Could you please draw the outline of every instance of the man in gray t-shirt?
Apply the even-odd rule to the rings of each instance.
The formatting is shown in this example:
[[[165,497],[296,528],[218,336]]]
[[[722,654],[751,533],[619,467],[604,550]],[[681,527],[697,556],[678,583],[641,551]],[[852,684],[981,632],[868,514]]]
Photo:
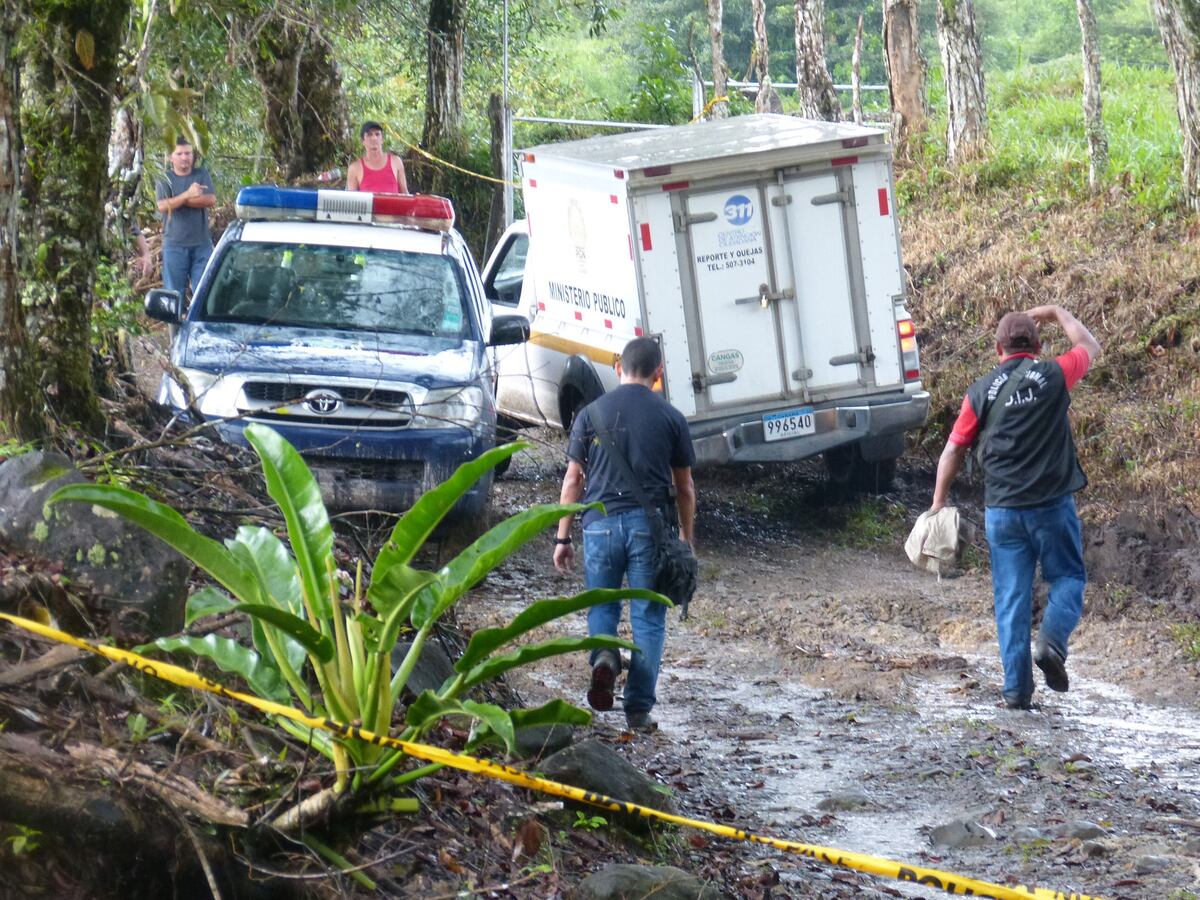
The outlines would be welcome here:
[[[163,286],[185,295],[190,285],[194,291],[213,248],[208,222],[208,210],[216,204],[212,180],[205,168],[194,168],[194,152],[189,142],[180,136],[170,157],[170,166],[156,186],[157,207],[163,218]]]

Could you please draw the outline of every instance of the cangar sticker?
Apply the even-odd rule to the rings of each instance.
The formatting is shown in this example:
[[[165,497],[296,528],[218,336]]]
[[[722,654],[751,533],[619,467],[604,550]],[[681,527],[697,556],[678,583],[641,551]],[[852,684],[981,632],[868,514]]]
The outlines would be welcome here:
[[[744,366],[744,358],[740,350],[734,349],[728,349],[713,352],[709,354],[707,361],[709,371],[714,374],[720,374],[739,371]]]

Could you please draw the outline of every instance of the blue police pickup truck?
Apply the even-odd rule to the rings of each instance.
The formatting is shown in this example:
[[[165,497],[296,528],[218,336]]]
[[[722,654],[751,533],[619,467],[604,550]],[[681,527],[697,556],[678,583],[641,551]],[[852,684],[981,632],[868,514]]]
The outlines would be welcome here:
[[[331,509],[404,510],[422,493],[497,443],[492,347],[526,341],[530,326],[522,316],[492,314],[474,261],[463,239],[453,228],[453,208],[446,198],[262,186],[243,188],[237,198],[238,217],[221,238],[187,309],[177,292],[156,289],[147,295],[146,314],[177,327],[170,353],[175,372],[164,376],[159,398],[189,420],[209,421],[222,439],[244,444],[243,427],[251,421],[273,426],[305,456]],[[476,516],[486,505],[492,483],[489,477],[461,500],[457,515]]]

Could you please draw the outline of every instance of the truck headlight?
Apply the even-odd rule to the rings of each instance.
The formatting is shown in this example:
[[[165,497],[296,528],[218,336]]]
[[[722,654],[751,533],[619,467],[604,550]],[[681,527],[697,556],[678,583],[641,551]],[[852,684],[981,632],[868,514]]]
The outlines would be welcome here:
[[[483,417],[485,408],[485,398],[482,389],[476,386],[463,386],[451,388],[432,390],[428,392],[424,401],[420,406],[413,426],[418,428],[459,427],[472,428],[478,425]]]
[[[196,369],[179,367],[177,371],[187,380],[189,391],[199,407],[205,393],[222,377],[217,373]],[[176,380],[168,375],[166,379],[166,402],[175,409],[183,409],[187,408],[187,399],[185,393]]]

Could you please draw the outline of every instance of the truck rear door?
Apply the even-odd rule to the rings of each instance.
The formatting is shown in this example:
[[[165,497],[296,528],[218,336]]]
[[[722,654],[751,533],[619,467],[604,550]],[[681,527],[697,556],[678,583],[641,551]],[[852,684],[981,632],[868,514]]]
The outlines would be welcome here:
[[[805,403],[844,386],[861,389],[865,371],[862,361],[859,319],[855,309],[854,270],[847,249],[847,227],[840,172],[827,170],[813,175],[770,174],[767,178],[681,194],[678,201],[689,248],[692,289],[695,295],[693,370],[699,412],[749,405],[777,405],[781,402]]]

